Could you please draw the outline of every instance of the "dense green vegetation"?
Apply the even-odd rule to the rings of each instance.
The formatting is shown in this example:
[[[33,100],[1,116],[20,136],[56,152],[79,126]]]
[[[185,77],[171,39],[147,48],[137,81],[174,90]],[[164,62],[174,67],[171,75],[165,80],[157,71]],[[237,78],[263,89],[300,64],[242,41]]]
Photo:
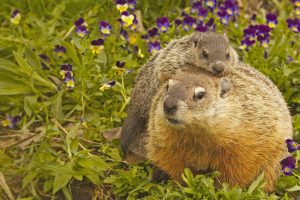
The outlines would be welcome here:
[[[126,110],[134,78],[142,64],[160,48],[173,38],[182,36],[195,31],[214,30],[227,33],[231,43],[238,52],[243,61],[250,64],[272,79],[282,92],[293,116],[295,141],[300,141],[300,63],[299,59],[300,1],[253,1],[240,0],[238,13],[235,1],[220,1],[210,9],[212,0],[194,4],[188,0],[171,0],[157,1],[137,0],[135,6],[129,1],[128,13],[120,13],[125,5],[118,1],[119,5],[113,0],[64,0],[22,0],[18,1],[2,0],[0,12],[0,199],[23,199],[91,199],[88,194],[95,199],[274,199],[289,199],[300,195],[300,174],[297,166],[300,156],[298,152],[293,153],[297,163],[292,176],[281,176],[276,191],[272,194],[266,194],[263,190],[263,174],[248,189],[230,188],[225,184],[219,189],[214,188],[214,178],[218,173],[193,176],[188,169],[184,172],[185,187],[173,181],[158,184],[151,182],[152,169],[149,163],[137,165],[128,165],[123,163],[118,139],[110,142],[105,139],[102,134],[105,130],[120,126],[126,115]],[[155,20],[164,16],[168,18],[168,24],[165,19],[157,21]],[[277,16],[270,16],[266,18],[267,13],[272,13]],[[84,18],[84,23],[78,19]],[[262,26],[248,26],[266,24]]]

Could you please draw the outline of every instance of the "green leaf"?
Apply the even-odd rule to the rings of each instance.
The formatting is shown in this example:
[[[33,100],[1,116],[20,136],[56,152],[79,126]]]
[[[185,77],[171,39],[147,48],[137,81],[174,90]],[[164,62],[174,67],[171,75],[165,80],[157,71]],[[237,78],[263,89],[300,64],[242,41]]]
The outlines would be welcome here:
[[[53,179],[49,179],[44,182],[43,191],[46,193],[50,191],[51,191],[51,190],[53,187]]]
[[[72,200],[72,199],[69,189],[67,187],[63,187],[62,190],[63,193],[66,199],[67,200]]]
[[[55,193],[65,186],[67,185],[67,183],[71,180],[72,176],[72,175],[67,174],[57,173],[54,179],[53,186],[53,193]]]
[[[250,185],[248,189],[248,193],[250,194],[260,186],[264,178],[264,172],[262,172],[254,182]]]
[[[63,41],[61,41],[62,45],[66,48],[66,52],[68,56],[69,55],[73,62],[74,62],[76,66],[80,67],[81,65],[81,64],[75,49],[73,45],[67,42]]]
[[[62,121],[63,117],[62,102],[62,94],[64,93],[60,92],[59,92],[54,99],[52,103],[51,110],[50,110],[52,117],[56,118],[59,122]]]
[[[86,175],[86,176],[92,183],[96,185],[100,185],[100,183],[101,183],[98,175],[96,174],[92,174],[90,175]]]
[[[290,188],[286,189],[286,191],[291,192],[299,191],[300,190],[300,186],[298,185],[296,185]]]
[[[39,173],[36,171],[31,171],[23,178],[22,185],[22,189],[23,189],[31,182],[32,182],[33,179],[36,178]]]
[[[28,96],[24,97],[24,110],[28,116],[31,116],[34,109],[34,105],[38,102],[37,101],[38,96]]]

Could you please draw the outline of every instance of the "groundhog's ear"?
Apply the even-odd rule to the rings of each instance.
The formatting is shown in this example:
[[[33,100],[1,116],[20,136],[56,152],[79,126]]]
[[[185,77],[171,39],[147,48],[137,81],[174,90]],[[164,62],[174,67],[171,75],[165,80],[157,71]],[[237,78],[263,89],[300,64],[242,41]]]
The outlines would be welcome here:
[[[192,46],[195,47],[195,48],[199,46],[202,39],[204,35],[201,31],[200,33],[198,32],[196,33],[192,36],[192,41],[191,39],[192,43]]]
[[[223,98],[227,97],[229,94],[230,89],[231,91],[232,85],[231,81],[227,80],[229,79],[222,78],[221,81],[220,87],[221,85],[220,97]]]

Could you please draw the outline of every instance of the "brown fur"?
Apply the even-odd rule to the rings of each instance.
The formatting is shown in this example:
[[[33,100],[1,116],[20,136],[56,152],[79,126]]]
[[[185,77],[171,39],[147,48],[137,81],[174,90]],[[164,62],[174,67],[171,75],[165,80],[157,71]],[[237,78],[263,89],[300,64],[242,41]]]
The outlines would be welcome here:
[[[172,83],[166,92],[166,85],[162,85],[153,99],[149,120],[147,144],[147,157],[156,165],[167,172],[173,180],[181,181],[182,170],[187,167],[195,171],[216,170],[221,172],[220,181],[228,183],[232,186],[237,185],[245,188],[264,170],[267,191],[272,191],[280,171],[280,161],[286,154],[285,140],[292,137],[292,127],[291,118],[287,107],[279,91],[270,80],[255,70],[244,64],[238,64],[236,69],[227,71],[223,79],[204,72],[200,73],[181,73],[172,77]],[[167,96],[177,99],[178,108],[173,116],[166,115],[163,109],[163,104]],[[194,87],[202,86],[207,90],[204,98],[199,101],[193,100]],[[232,85],[227,95],[221,97],[222,87],[229,85],[221,83],[224,78],[230,81]],[[178,120],[183,123],[174,125],[168,122],[167,117]]]
[[[144,141],[150,107],[152,101],[152,97],[156,94],[157,90],[163,82],[163,77],[166,73],[169,76],[180,70],[192,69],[196,70],[205,70],[213,73],[213,66],[221,66],[225,67],[224,74],[226,71],[227,66],[232,66],[239,61],[236,53],[229,45],[228,40],[225,36],[214,33],[194,33],[192,34],[172,41],[163,49],[162,49],[155,55],[142,67],[140,72],[136,78],[134,87],[131,96],[131,100],[127,110],[128,117],[126,119],[122,127],[121,140],[122,149],[125,155],[125,159],[127,159],[127,155],[132,155],[137,154],[139,158],[145,157],[145,152]],[[202,53],[205,48],[209,53],[208,58],[204,58]],[[229,52],[229,57],[226,56]]]

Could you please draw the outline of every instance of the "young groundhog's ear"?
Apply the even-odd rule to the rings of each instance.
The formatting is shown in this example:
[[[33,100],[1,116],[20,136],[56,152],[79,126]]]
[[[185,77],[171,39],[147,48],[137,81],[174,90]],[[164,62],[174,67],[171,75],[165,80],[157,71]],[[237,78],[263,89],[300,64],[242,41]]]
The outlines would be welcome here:
[[[201,44],[199,44],[202,39],[204,35],[202,32],[200,33],[195,33],[193,36],[191,42],[192,40],[192,46],[195,48],[199,46]]]
[[[221,84],[220,84],[221,86],[220,97],[223,98],[227,97],[229,94],[230,89],[231,91],[232,84],[228,79],[222,78],[221,80]]]

